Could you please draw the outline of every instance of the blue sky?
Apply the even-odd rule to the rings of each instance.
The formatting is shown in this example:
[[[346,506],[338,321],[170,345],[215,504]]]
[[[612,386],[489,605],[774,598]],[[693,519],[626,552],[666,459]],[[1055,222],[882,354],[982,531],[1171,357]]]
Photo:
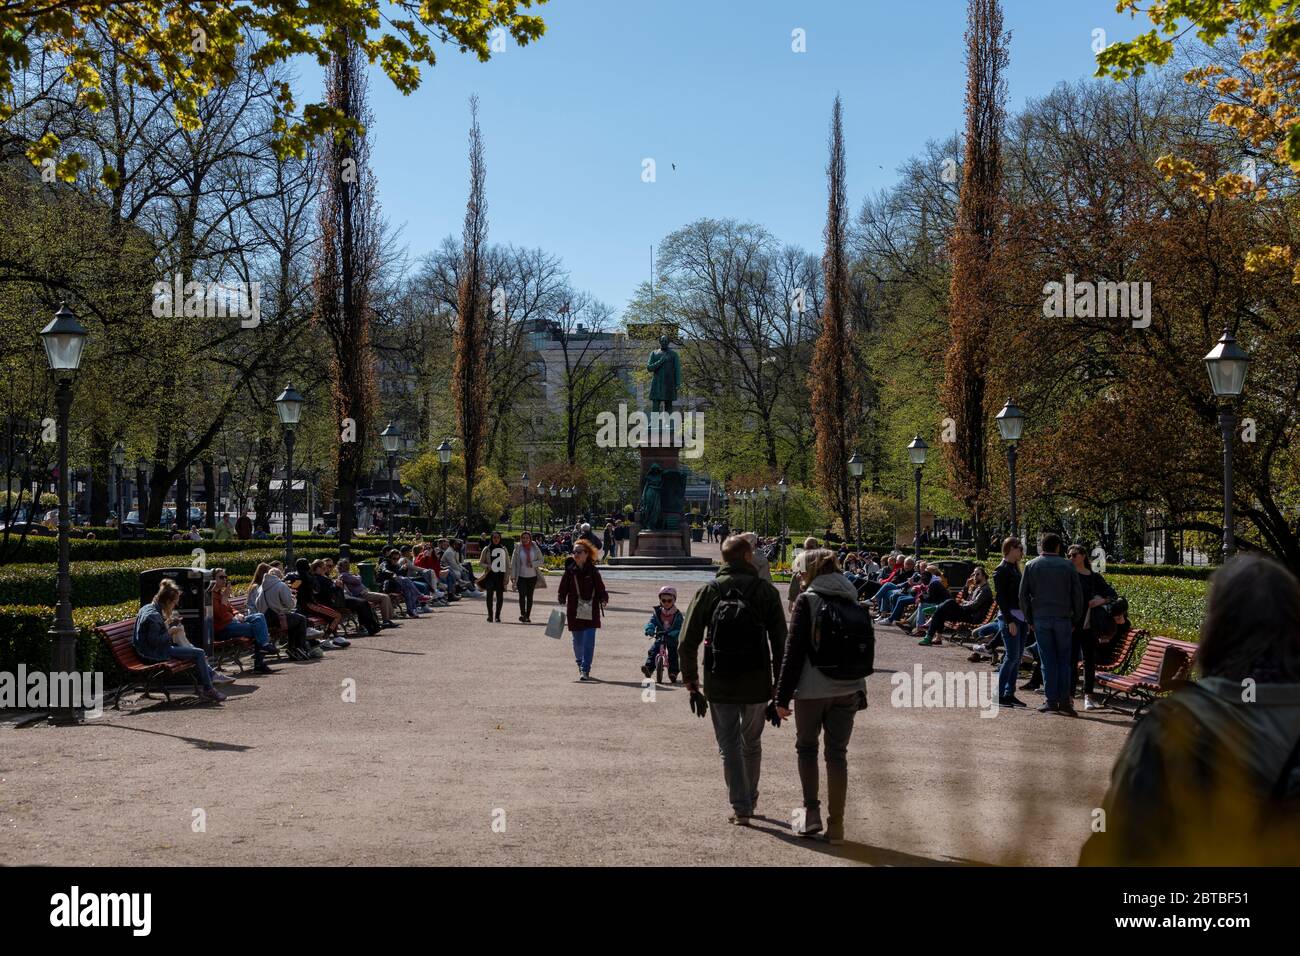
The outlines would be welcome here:
[[[541,247],[561,255],[576,285],[595,294],[619,311],[650,272],[650,247],[674,229],[700,216],[735,217],[763,224],[779,239],[819,251],[825,204],[826,131],[834,94],[844,99],[848,179],[854,214],[864,197],[893,183],[897,166],[924,146],[961,128],[963,107],[965,0],[553,0],[541,8],[548,33],[529,47],[508,46],[488,63],[447,50],[414,95],[404,98],[377,69],[372,77],[373,157],[383,212],[415,259],[461,228],[467,185],[468,95],[478,93],[485,140],[491,241]],[[1114,13],[1114,0],[1004,0],[1005,25],[1012,32],[1008,106],[1011,111],[1062,81],[1086,78],[1093,70],[1093,29],[1105,29],[1109,40],[1128,39],[1149,24]],[[642,183],[642,159],[656,159],[657,182]],[[805,30],[807,53],[791,52],[791,30]],[[318,90],[319,77],[309,65],[301,76],[305,90]]]

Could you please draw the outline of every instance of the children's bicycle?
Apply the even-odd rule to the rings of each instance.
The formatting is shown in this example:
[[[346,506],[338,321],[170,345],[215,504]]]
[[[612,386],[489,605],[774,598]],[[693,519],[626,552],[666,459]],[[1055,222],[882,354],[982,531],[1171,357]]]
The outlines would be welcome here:
[[[668,663],[668,648],[665,633],[661,627],[656,631],[655,638],[658,643],[659,649],[655,661],[655,665],[656,683],[662,684],[664,681],[664,676]]]

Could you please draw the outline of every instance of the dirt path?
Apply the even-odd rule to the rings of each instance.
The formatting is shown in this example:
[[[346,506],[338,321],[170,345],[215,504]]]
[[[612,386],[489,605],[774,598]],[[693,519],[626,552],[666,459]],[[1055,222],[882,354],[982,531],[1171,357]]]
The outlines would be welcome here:
[[[729,826],[721,769],[709,721],[693,717],[681,687],[663,687],[644,700],[639,667],[648,643],[641,633],[659,581],[609,575],[611,605],[598,639],[593,674],[600,682],[578,683],[569,641],[546,639],[541,624],[519,625],[508,600],[506,624],[487,624],[481,600],[470,599],[307,664],[283,663],[274,676],[241,679],[223,707],[135,704],[78,728],[0,729],[0,864],[577,864],[1074,863],[1130,721],[1117,713],[1074,720],[1022,710],[981,719],[977,709],[915,709],[890,706],[892,670],[976,668],[957,647],[923,648],[890,627],[878,636],[877,673],[869,679],[870,710],[859,716],[850,748],[849,843],[838,849],[790,836],[791,809],[800,804],[791,726],[766,730],[758,827],[748,831]],[[355,680],[356,703],[342,701],[344,680]],[[539,612],[554,600],[555,586],[539,595]],[[684,601],[696,585],[679,583]]]

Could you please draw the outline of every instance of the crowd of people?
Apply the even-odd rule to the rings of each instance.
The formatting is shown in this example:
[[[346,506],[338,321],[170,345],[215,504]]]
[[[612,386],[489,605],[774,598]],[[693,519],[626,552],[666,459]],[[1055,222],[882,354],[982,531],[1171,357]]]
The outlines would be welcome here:
[[[759,806],[763,728],[794,718],[797,767],[803,803],[795,828],[803,836],[843,842],[848,794],[848,747],[858,713],[865,709],[878,629],[890,624],[927,647],[942,646],[946,626],[960,621],[972,629],[973,661],[994,657],[1000,707],[1024,708],[1016,690],[1043,690],[1039,712],[1077,716],[1072,698],[1081,693],[1085,710],[1095,710],[1094,681],[1102,649],[1128,631],[1127,603],[1089,562],[1087,550],[1046,532],[1038,541],[1039,555],[1022,569],[1025,550],[1020,538],[1006,537],[993,575],[977,565],[955,593],[942,565],[897,552],[882,554],[823,547],[812,537],[796,552],[784,601],[772,581],[769,555],[756,535],[740,532],[721,540],[721,567],[682,609],[675,586],[662,586],[643,632],[650,642],[641,675],[649,680],[662,654],[670,683],[683,682],[694,714],[711,717],[733,824],[747,827]],[[1213,577],[1196,661],[1202,676],[1152,708],[1120,754],[1105,805],[1115,827],[1088,841],[1083,863],[1183,862],[1193,816],[1164,812],[1170,806],[1229,799],[1238,810],[1227,830],[1238,843],[1213,838],[1221,859],[1252,859],[1239,845],[1243,828],[1276,832],[1296,848],[1296,802],[1300,793],[1300,585],[1287,569],[1268,558],[1252,555],[1233,559]],[[381,555],[372,591],[347,559],[299,560],[291,570],[278,561],[258,565],[245,606],[237,609],[225,571],[212,574],[214,629],[217,639],[251,638],[255,673],[267,673],[276,634],[283,634],[289,657],[306,661],[350,645],[340,625],[350,615],[367,636],[395,626],[399,606],[412,618],[468,597],[484,597],[488,622],[500,623],[507,589],[518,593],[518,621],[530,623],[536,590],[547,587],[544,566],[556,543],[568,546],[555,597],[571,640],[578,682],[591,682],[597,635],[610,599],[599,565],[612,542],[613,521],[599,537],[586,522],[541,543],[525,531],[512,549],[494,531],[471,562],[461,538],[396,545]],[[190,646],[175,610],[181,589],[168,579],[136,618],[135,646],[143,659],[192,662],[206,700],[221,701],[219,685],[234,679],[214,668],[201,648]],[[818,754],[826,766],[824,813]]]

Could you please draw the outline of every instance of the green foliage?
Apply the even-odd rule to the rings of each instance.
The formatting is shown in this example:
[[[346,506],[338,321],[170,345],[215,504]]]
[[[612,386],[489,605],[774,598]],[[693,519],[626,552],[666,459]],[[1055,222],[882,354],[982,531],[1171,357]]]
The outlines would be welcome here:
[[[132,600],[139,596],[138,578],[141,572],[157,568],[187,567],[189,562],[156,557],[125,561],[82,561],[71,564],[73,607],[110,605]],[[13,604],[26,605],[52,603],[56,601],[56,574],[49,564],[23,564],[0,568],[0,605]],[[232,575],[251,575],[259,562],[283,559],[283,549],[270,549],[237,551],[220,554],[218,559],[208,561],[208,567],[224,567]],[[362,538],[353,543],[352,554],[356,561],[377,554],[380,544],[378,538],[372,547]],[[295,550],[295,557],[313,558],[338,555],[337,544],[330,547],[314,547]]]
[[[262,40],[248,59],[252,68],[263,72],[304,54],[323,66],[356,43],[370,63],[378,63],[399,91],[408,95],[421,85],[420,64],[435,64],[436,37],[486,62],[508,33],[520,46],[540,37],[546,28],[540,17],[523,14],[535,0],[495,0],[491,3],[432,2],[395,4],[405,16],[391,17],[377,0],[340,4],[313,0],[289,5],[263,0],[239,4],[179,3],[172,0],[124,0],[108,3],[86,0],[54,5],[30,0],[0,6],[0,99],[10,100],[15,72],[30,61],[32,52],[23,38],[33,36],[46,51],[66,59],[67,82],[76,89],[80,103],[95,114],[109,105],[100,77],[114,69],[99,41],[101,33],[132,53],[128,83],[151,90],[170,90],[176,127],[192,133],[202,127],[202,100],[236,79],[249,37],[256,33]],[[276,117],[272,126],[279,156],[302,156],[310,140],[328,131],[338,137],[358,127],[357,120],[323,103],[297,104],[289,82],[276,84]],[[59,156],[59,137],[49,132],[27,150],[32,163]],[[58,175],[71,182],[86,160],[75,154],[59,158]],[[117,185],[114,174],[104,175],[106,185]],[[8,118],[8,107],[0,107],[0,122]]]

